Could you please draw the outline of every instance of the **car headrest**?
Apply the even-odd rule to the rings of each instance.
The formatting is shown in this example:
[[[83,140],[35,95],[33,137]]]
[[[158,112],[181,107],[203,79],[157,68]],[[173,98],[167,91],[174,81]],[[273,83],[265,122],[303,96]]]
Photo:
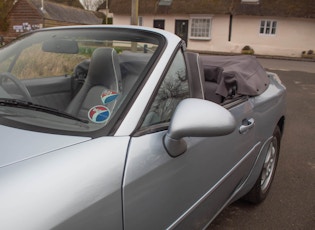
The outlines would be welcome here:
[[[118,56],[116,52],[113,48],[104,47],[100,47],[95,50],[92,55],[87,75],[86,82],[90,87],[97,86],[103,86],[109,89],[121,88],[121,73],[119,63]]]

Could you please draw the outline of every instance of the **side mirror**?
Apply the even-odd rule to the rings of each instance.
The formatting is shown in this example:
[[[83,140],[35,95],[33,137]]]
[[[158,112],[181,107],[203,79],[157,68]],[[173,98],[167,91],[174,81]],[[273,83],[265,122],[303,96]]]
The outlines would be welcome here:
[[[187,145],[183,137],[210,137],[227,135],[233,132],[236,127],[236,122],[232,114],[226,109],[219,105],[212,102],[200,99],[190,98],[180,102],[175,111],[171,120],[168,131],[164,138],[164,145],[167,151],[172,157],[176,157],[184,153],[187,149]]]

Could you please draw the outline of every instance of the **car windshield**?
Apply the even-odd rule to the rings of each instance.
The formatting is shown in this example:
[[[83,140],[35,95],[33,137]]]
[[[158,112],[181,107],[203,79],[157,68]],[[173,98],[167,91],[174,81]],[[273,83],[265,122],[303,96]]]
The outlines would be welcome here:
[[[80,133],[92,132],[109,127],[113,127],[118,118],[126,108],[138,88],[159,55],[165,42],[162,37],[152,32],[130,28],[118,28],[106,27],[72,27],[41,30],[24,35],[10,44],[0,49],[0,120],[1,124],[45,131],[53,130],[62,132],[66,131]]]

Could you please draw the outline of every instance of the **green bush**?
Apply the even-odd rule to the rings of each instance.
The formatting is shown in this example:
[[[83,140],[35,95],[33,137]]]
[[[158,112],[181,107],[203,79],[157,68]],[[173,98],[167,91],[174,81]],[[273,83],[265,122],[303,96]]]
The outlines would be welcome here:
[[[253,55],[254,53],[254,49],[248,45],[247,45],[243,47],[241,52],[242,54],[246,54]]]
[[[303,58],[308,58],[315,59],[315,55],[314,51],[310,49],[311,50],[306,51],[302,51],[301,56]]]

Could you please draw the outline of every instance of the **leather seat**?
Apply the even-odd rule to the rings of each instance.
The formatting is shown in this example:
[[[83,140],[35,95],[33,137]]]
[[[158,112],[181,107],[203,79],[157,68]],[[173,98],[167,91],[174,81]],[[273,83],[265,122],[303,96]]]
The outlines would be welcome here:
[[[119,65],[118,56],[116,52],[113,48],[101,47],[95,50],[92,55],[87,76],[84,83],[82,87],[73,99],[66,110],[66,112],[83,119],[87,119],[89,110],[95,106],[100,105],[105,105],[108,109],[112,111],[117,101],[113,101],[107,104],[102,101],[101,96],[104,91],[111,91],[120,94],[122,90],[121,70]]]

